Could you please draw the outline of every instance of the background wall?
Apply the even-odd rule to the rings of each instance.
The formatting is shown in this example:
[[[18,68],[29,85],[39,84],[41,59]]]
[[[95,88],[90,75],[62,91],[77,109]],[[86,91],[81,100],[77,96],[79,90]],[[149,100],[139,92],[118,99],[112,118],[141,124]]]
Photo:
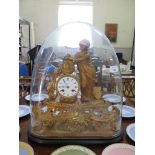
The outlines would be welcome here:
[[[94,0],[94,7],[93,14],[94,12],[93,21],[93,25],[98,28],[101,32],[105,32],[105,23],[114,23],[118,24],[118,28],[117,41],[116,43],[112,43],[115,49],[119,52],[123,52],[124,56],[124,59],[129,60],[131,59],[131,55],[133,42],[134,31],[135,17],[135,0]],[[35,34],[36,46],[37,44],[41,44],[44,40],[49,34],[51,32],[57,27],[58,19],[58,4],[59,0],[19,0],[19,15],[29,21],[34,23]]]

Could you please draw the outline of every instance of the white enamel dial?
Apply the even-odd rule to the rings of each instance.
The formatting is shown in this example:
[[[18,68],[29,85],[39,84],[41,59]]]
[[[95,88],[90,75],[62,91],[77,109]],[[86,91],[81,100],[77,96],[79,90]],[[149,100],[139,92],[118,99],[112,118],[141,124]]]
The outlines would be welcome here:
[[[67,98],[76,96],[78,93],[79,89],[79,85],[77,79],[71,76],[65,76],[61,78],[60,78],[57,83],[57,87],[58,93],[64,97],[68,97]]]

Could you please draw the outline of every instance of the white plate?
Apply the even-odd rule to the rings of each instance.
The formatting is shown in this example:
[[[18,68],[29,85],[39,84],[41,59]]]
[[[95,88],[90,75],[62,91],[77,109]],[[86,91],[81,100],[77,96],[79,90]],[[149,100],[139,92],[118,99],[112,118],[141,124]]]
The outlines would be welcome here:
[[[113,103],[117,103],[121,102],[121,96],[114,94],[105,94],[107,95],[103,95],[102,98],[106,101],[112,102]],[[123,102],[127,101],[126,100],[125,96],[124,98],[123,96]]]
[[[33,102],[34,101],[41,101],[49,97],[47,94],[33,94],[31,98]],[[29,101],[30,101],[30,95],[28,95],[24,98]]]
[[[130,118],[135,117],[135,108],[131,107],[132,106],[123,105],[122,108],[122,117],[125,118]]]
[[[131,145],[123,143],[115,143],[117,144],[112,144],[108,146],[103,150],[102,155],[135,155],[135,147]]]
[[[131,123],[133,124],[128,125],[126,129],[127,134],[134,142],[135,140],[135,123]]]
[[[68,145],[63,147],[62,147],[56,150],[52,153],[49,155],[96,155],[93,151],[85,147],[77,145]]]
[[[25,96],[25,99],[29,101],[30,101],[30,95],[26,95],[28,96]]]
[[[19,142],[19,155],[34,155],[34,151],[32,147],[28,144],[24,142]]]
[[[30,114],[30,107],[26,105],[19,105],[19,118],[23,117],[29,114]]]

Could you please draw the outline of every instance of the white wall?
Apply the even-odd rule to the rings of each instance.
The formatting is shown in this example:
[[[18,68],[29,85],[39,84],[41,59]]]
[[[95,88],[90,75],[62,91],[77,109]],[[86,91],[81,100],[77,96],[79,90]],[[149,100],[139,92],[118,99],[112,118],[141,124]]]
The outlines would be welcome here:
[[[130,60],[131,58],[132,49],[134,33],[135,23],[135,0],[94,0],[94,24],[97,27],[103,32],[105,32],[105,23],[117,23],[118,25],[117,43],[112,43],[114,47],[118,52],[122,52],[125,60]]]
[[[41,44],[44,40],[49,34],[51,32],[57,27],[57,0],[19,0],[19,15],[29,21],[34,22],[35,34],[36,40],[36,44]]]
[[[135,14],[135,0],[94,0],[94,10],[93,25],[103,32],[105,31],[105,23],[117,23],[118,25],[118,30],[117,41],[116,43],[112,43],[114,47],[115,48],[119,51],[124,53],[124,57],[126,60],[130,60],[132,48],[133,38],[134,34]],[[19,15],[29,21],[35,22],[34,23],[36,39],[36,44],[41,44],[44,40],[49,34],[51,32],[57,27],[58,15],[58,9],[57,11],[58,5],[58,0],[19,0]]]

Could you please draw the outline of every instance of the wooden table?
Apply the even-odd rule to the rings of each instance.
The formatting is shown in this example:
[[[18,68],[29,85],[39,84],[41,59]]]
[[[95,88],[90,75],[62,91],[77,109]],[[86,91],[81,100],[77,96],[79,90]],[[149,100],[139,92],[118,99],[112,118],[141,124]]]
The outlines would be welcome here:
[[[28,140],[28,134],[27,136],[28,128],[28,127],[30,123],[30,116],[29,116],[25,118],[21,118],[19,121],[20,125],[20,131],[19,140],[30,144],[33,147],[34,151],[34,155],[49,155],[56,149],[60,147],[61,147],[61,145],[57,145],[49,144],[48,145],[35,143],[35,142]],[[99,145],[93,144],[95,145],[83,145],[89,148],[93,151],[98,155],[102,155],[101,154],[103,150],[107,145]],[[121,141],[118,142],[121,143],[126,143],[131,145],[135,145],[135,143],[131,140],[128,137],[126,133],[127,132],[124,132],[123,137]],[[125,130],[129,124],[136,122],[135,121],[134,117],[133,119],[124,119],[122,120],[122,124]],[[127,101],[123,104],[129,105],[134,107],[135,103],[135,100],[130,98],[131,99],[127,99]],[[20,99],[20,104],[25,104],[29,105],[29,102],[24,100],[25,99]]]

